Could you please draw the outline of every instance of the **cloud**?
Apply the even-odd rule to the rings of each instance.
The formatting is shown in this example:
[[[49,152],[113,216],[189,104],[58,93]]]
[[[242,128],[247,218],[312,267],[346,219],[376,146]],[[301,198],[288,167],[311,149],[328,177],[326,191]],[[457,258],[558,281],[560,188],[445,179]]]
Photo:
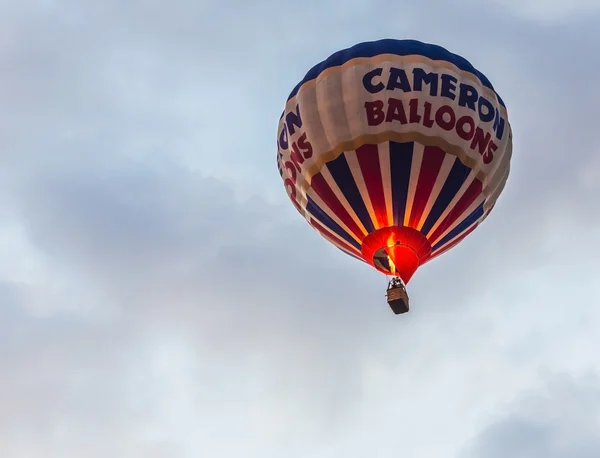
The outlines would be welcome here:
[[[230,2],[228,10],[214,3],[177,2],[167,7],[138,2],[62,3],[51,5],[14,4],[1,6],[0,138],[5,150],[0,159],[0,344],[0,406],[0,449],[9,457],[180,456],[359,456],[368,455],[457,456],[478,431],[478,426],[523,391],[538,386],[543,370],[579,375],[594,368],[600,297],[589,281],[598,271],[591,254],[600,248],[593,235],[600,222],[595,204],[600,166],[594,138],[599,92],[588,80],[600,67],[594,53],[600,39],[590,18],[543,24],[479,2],[474,21],[472,5],[437,2],[427,11],[417,4],[396,9],[385,2],[353,2],[343,9],[314,2],[291,10],[284,4]],[[508,187],[491,217],[459,247],[421,269],[409,286],[414,311],[400,319],[390,313],[383,295],[386,281],[367,267],[343,255],[308,228],[286,199],[274,165],[275,124],[288,91],[314,62],[357,40],[397,34],[400,29],[426,40],[440,42],[468,56],[491,77],[508,104],[515,134],[514,165]],[[510,418],[477,440],[472,452],[494,457]],[[536,410],[519,420],[533,425],[526,437],[542,447],[547,428],[558,432],[562,425],[537,425]],[[386,13],[375,26],[371,12],[379,8]]]
[[[598,4],[591,0],[565,1],[561,0],[550,3],[539,0],[535,0],[530,2],[519,2],[512,0],[495,0],[495,3],[504,10],[523,17],[531,21],[538,23],[563,23],[584,17],[589,14],[597,14],[599,10]]]
[[[597,456],[600,452],[600,412],[598,408],[600,397],[598,379],[596,375],[578,378],[556,375],[548,379],[545,384],[521,397],[511,410],[485,429],[466,456],[493,458],[505,456],[521,457],[540,456],[551,458],[589,458]]]

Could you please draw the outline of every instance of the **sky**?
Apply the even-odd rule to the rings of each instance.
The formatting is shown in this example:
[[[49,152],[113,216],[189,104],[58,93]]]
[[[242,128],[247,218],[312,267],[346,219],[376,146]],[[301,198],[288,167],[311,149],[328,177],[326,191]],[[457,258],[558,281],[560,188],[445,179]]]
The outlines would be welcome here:
[[[600,115],[600,28],[600,4],[595,0],[474,0],[406,2],[371,0],[280,2],[270,1],[0,0],[0,455],[4,458],[256,458],[387,458],[597,458],[600,454],[600,271],[595,254],[600,252],[600,149],[596,137]],[[386,278],[331,246],[306,224],[288,201],[275,164],[276,125],[288,94],[311,66],[342,47],[383,37],[412,38],[440,44],[464,56],[489,77],[507,105],[515,140],[510,180],[490,217],[459,246],[420,269],[410,283],[411,313],[395,317],[385,302]]]

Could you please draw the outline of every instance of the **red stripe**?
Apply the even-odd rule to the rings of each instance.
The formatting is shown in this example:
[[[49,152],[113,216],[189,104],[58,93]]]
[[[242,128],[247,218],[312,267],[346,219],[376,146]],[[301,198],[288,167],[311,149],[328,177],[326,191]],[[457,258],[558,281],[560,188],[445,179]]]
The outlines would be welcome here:
[[[356,154],[358,161],[374,211],[376,220],[378,227],[386,227],[391,224],[388,220],[381,168],[379,159],[378,146],[369,144],[360,147],[356,150]]]
[[[434,186],[445,157],[445,152],[441,149],[437,147],[432,147],[426,146],[424,149],[422,162],[414,197],[409,222],[410,227],[416,228],[422,216]]]
[[[331,232],[321,225],[314,219],[310,217],[310,221],[311,226],[317,230],[320,234],[332,243],[341,247],[352,253],[356,256],[362,259],[363,258],[362,254],[353,247],[344,241],[338,239],[333,236]]]
[[[317,173],[311,180],[311,187],[329,208],[353,233],[361,242],[365,235],[358,226],[336,196],[333,191],[327,183],[321,173]]]
[[[297,212],[303,213],[303,211],[299,204],[296,200],[292,199],[290,199],[295,208],[299,211]]]
[[[457,220],[475,201],[481,193],[482,189],[482,183],[476,178],[467,189],[463,195],[437,228],[432,235],[428,237],[429,241],[433,244],[439,239],[446,230],[454,224]]]
[[[471,233],[476,229],[479,224],[480,223],[475,223],[471,228],[466,231],[460,236],[455,239],[449,244],[445,246],[442,250],[435,252],[435,254],[429,259],[432,259],[442,254],[455,246]]]

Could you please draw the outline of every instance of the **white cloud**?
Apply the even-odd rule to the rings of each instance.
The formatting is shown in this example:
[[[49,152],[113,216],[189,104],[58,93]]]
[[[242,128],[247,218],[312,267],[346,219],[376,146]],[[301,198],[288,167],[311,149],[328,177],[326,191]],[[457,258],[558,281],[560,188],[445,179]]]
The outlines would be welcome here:
[[[522,458],[533,456],[545,456],[551,458],[591,458],[596,456],[600,447],[600,413],[598,401],[600,394],[597,375],[588,375],[580,377],[557,376],[549,377],[544,383],[520,397],[508,413],[502,415],[493,423],[487,427],[481,437],[465,456],[493,458],[507,455]]]
[[[508,0],[494,0],[493,2],[505,12],[521,15],[529,20],[542,23],[565,22],[575,19],[585,17],[590,14],[596,14],[600,9],[600,4],[594,0],[530,0],[526,1]]]
[[[151,4],[111,2],[85,6],[76,2],[0,5],[0,122],[0,222],[0,452],[6,457],[160,457],[217,456],[306,457],[410,455],[416,457],[460,456],[465,451],[492,458],[516,432],[510,417],[494,426],[499,414],[523,393],[545,384],[547,372],[577,375],[596,372],[600,296],[590,280],[599,273],[592,253],[598,252],[597,149],[594,139],[599,93],[589,78],[600,66],[592,57],[600,39],[594,27],[574,19],[540,27],[480,2],[476,21],[468,4],[435,4],[436,16],[416,3],[402,8],[382,2],[355,2],[341,10],[333,4],[308,3],[293,9],[281,4],[174,3],[169,8]],[[487,72],[508,104],[515,133],[514,166],[507,190],[490,218],[465,243],[420,270],[409,286],[413,309],[408,316],[395,317],[384,302],[385,279],[327,244],[302,221],[287,202],[274,163],[274,130],[286,93],[312,64],[342,45],[377,36],[397,35],[399,29],[463,52]],[[535,408],[518,420],[534,425],[526,438],[540,450],[546,446]],[[578,437],[598,447],[591,430],[560,446],[575,458]],[[588,417],[581,404],[565,402],[571,423]],[[574,435],[558,419],[551,428]],[[387,11],[374,22],[371,10]],[[556,62],[578,62],[574,68]]]

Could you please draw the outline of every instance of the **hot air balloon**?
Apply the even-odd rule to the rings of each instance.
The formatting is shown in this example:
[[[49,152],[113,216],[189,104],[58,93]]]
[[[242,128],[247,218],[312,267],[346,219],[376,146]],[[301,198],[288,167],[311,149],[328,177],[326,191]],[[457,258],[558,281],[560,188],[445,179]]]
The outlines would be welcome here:
[[[362,43],[335,53],[312,68],[290,93],[279,122],[277,137],[277,165],[287,193],[293,205],[323,237],[348,255],[364,262],[391,278],[387,291],[388,303],[395,314],[409,312],[409,302],[406,286],[418,268],[458,244],[486,219],[504,188],[509,174],[512,151],[512,133],[505,104],[488,79],[464,58],[436,45],[410,40],[385,39]]]

